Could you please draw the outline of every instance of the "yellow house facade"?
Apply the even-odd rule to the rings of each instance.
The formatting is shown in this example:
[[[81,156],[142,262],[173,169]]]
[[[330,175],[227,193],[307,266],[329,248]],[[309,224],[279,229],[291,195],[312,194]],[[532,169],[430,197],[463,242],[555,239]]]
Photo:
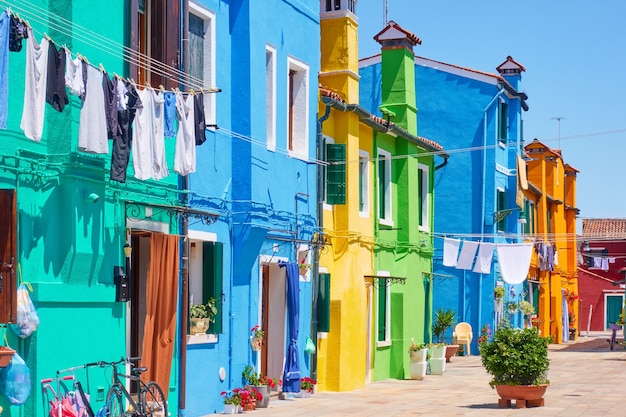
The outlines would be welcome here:
[[[534,240],[537,249],[532,262],[529,276],[530,290],[536,293],[537,325],[544,335],[552,335],[554,343],[560,343],[577,334],[578,322],[578,301],[572,297],[566,297],[567,293],[578,295],[576,235],[576,217],[579,211],[576,207],[576,178],[578,171],[569,165],[565,164],[560,150],[551,148],[536,139],[524,147],[529,158],[526,163],[529,191],[525,192],[528,203],[526,207],[529,218],[530,229],[527,237]],[[545,245],[550,246],[549,250],[541,252]]]

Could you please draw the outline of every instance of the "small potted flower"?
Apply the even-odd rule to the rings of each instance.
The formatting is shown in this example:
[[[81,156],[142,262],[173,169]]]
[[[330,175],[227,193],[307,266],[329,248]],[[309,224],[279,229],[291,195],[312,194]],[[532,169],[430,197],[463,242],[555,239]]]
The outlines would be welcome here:
[[[302,377],[300,380],[300,385],[301,393],[300,393],[302,397],[311,397],[309,396],[313,393],[316,383],[316,381],[309,377]]]
[[[301,276],[306,275],[308,271],[310,268],[310,264],[306,263],[304,257],[299,265],[299,273]]]
[[[260,376],[262,375],[257,375],[256,371],[254,367],[246,364],[242,373],[242,376],[246,385],[246,388],[252,388],[261,394],[260,398],[257,398],[257,402],[256,406],[259,408],[264,408],[268,407],[270,396],[269,389],[267,383],[268,378],[273,384],[273,380],[270,378]]]
[[[416,344],[413,339],[408,351],[410,356],[410,363],[409,363],[411,379],[418,380],[422,380],[426,374],[427,368],[428,367],[427,360],[428,347],[424,344]]]
[[[265,333],[260,327],[261,326],[257,325],[250,329],[251,333],[250,340],[251,347],[253,351],[260,351],[261,349],[263,340]]]
[[[481,329],[480,334],[477,340],[479,351],[484,344],[489,341],[492,335],[492,332],[489,324],[484,324]]]
[[[257,404],[257,400],[261,400],[263,397],[259,391],[254,388],[250,386],[239,391],[239,395],[241,398],[241,405],[244,411],[251,411],[256,409]]]
[[[200,334],[204,334],[208,330],[211,323],[214,322],[217,311],[216,301],[212,296],[206,304],[191,304],[189,310],[189,316],[190,320],[189,331],[191,335]]]
[[[221,396],[223,397],[224,407],[224,414],[237,414],[238,408],[241,404],[241,398],[238,393],[240,389],[236,388],[234,390],[224,391],[221,392]]]

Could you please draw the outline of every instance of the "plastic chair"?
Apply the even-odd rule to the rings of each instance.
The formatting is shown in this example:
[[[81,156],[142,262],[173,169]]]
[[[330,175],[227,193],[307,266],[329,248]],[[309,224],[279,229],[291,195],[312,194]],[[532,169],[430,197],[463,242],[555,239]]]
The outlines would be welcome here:
[[[466,355],[471,355],[470,348],[473,337],[472,328],[470,324],[466,322],[459,322],[455,327],[453,333],[453,344],[461,344],[465,345],[464,351]]]

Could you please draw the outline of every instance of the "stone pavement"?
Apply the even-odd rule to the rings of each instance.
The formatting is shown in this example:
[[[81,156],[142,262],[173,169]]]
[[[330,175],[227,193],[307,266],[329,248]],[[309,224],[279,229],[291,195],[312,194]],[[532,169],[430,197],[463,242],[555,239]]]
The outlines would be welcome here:
[[[498,394],[488,384],[489,378],[481,364],[479,356],[465,357],[454,357],[443,375],[427,375],[423,381],[390,379],[369,384],[363,388],[349,392],[324,392],[316,394],[309,398],[295,398],[279,400],[273,395],[268,408],[243,413],[251,417],[272,416],[324,416],[328,417],[353,415],[366,416],[559,416],[575,417],[582,416],[626,417],[626,352],[621,345],[616,345],[614,351],[609,350],[608,333],[592,333],[567,343],[549,346],[551,364],[548,376],[550,384],[544,396],[546,406],[526,409],[498,409]]]

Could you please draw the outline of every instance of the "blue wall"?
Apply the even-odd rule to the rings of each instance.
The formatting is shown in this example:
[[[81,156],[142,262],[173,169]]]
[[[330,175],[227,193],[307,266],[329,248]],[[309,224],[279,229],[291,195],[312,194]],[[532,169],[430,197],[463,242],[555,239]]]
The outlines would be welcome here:
[[[216,34],[217,86],[223,90],[216,97],[218,130],[207,132],[207,142],[197,148],[198,171],[189,177],[190,203],[193,207],[220,213],[218,223],[207,226],[196,224],[189,228],[217,233],[217,241],[224,243],[223,285],[225,297],[223,304],[223,331],[216,344],[189,345],[187,351],[187,389],[185,415],[192,417],[222,411],[223,403],[219,392],[242,386],[241,373],[245,365],[259,365],[248,343],[250,328],[259,323],[260,257],[268,259],[275,255],[274,248],[278,244],[280,257],[296,262],[295,239],[309,241],[316,230],[316,165],[312,163],[315,158],[317,79],[319,68],[319,5],[317,1],[271,0],[261,1],[205,1],[202,5],[216,14]],[[288,56],[308,65],[308,157],[310,162],[287,155],[287,104]],[[265,73],[265,51],[268,44],[276,49],[276,149],[272,151],[266,148]],[[300,328],[298,344],[300,352],[301,376],[309,376],[309,363],[303,352],[304,341],[310,332],[312,283],[300,280]],[[219,367],[225,367],[227,376],[222,383],[218,377]]]

